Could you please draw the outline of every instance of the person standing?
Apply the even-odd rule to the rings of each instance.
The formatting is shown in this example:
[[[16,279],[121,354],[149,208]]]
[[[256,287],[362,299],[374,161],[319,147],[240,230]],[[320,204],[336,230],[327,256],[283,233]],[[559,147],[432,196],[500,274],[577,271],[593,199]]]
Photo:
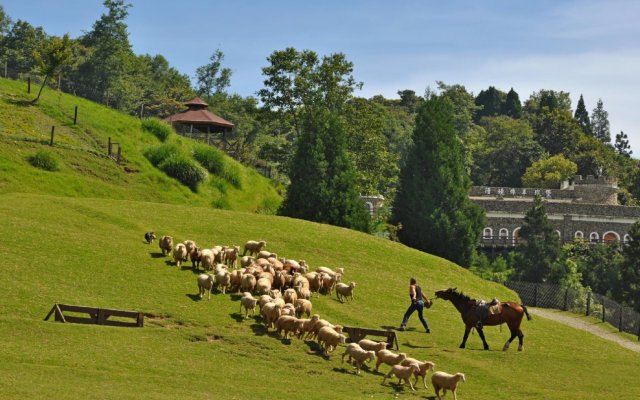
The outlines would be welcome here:
[[[403,331],[406,329],[406,325],[411,315],[416,311],[418,311],[418,316],[424,327],[427,333],[431,333],[426,320],[425,320],[423,316],[424,302],[424,298],[423,293],[421,287],[417,284],[416,279],[412,277],[410,280],[409,292],[411,303],[404,316],[402,322],[400,326],[399,331]]]

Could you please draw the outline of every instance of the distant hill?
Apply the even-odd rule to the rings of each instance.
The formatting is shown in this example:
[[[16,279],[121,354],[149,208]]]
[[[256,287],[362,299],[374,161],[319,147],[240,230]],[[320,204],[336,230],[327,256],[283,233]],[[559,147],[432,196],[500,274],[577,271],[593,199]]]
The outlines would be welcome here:
[[[274,214],[281,201],[281,196],[275,184],[252,169],[246,167],[215,149],[220,168],[216,173],[208,173],[207,178],[193,190],[159,170],[145,157],[145,153],[163,144],[156,136],[142,129],[140,120],[84,99],[46,88],[37,106],[29,103],[36,95],[27,93],[27,82],[0,79],[0,172],[0,193],[22,192],[74,197],[94,197],[207,206],[223,209]],[[190,139],[173,134],[165,141],[194,164],[193,151],[201,145]],[[29,161],[36,154],[57,160],[58,170],[53,172],[34,167]],[[122,162],[118,164],[106,155],[109,138],[122,148]],[[49,146],[51,127],[55,125],[54,146]],[[78,106],[77,124],[73,125],[74,109]]]

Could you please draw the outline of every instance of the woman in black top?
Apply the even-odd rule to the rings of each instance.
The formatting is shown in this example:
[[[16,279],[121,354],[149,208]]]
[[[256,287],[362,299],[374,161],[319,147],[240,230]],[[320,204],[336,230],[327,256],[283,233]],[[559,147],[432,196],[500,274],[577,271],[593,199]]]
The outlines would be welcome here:
[[[411,304],[407,310],[405,314],[399,330],[404,331],[407,323],[409,319],[413,312],[418,311],[418,316],[424,327],[427,333],[431,333],[426,320],[425,320],[423,316],[423,311],[424,305],[422,289],[417,283],[415,278],[410,278],[410,293]]]

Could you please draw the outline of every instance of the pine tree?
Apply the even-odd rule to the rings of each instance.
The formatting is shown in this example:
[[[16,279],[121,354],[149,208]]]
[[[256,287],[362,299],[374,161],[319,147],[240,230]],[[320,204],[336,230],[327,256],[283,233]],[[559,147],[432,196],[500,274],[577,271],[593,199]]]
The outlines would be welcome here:
[[[554,270],[554,266],[560,257],[561,251],[561,247],[558,235],[550,221],[547,218],[541,198],[536,196],[532,207],[525,216],[523,225],[519,231],[519,238],[522,240],[516,249],[514,266],[516,270],[514,275],[519,279],[530,282],[545,282]]]
[[[596,108],[593,110],[591,118],[591,124],[594,138],[595,137],[604,143],[611,143],[611,138],[608,117],[608,113],[603,107],[603,103],[601,99],[599,99]]]
[[[584,101],[582,94],[581,94],[575,111],[574,118],[585,134],[592,136],[593,134],[588,112],[586,109]]]
[[[495,116],[500,115],[502,104],[505,100],[506,94],[492,86],[491,86],[486,90],[482,90],[475,99],[476,106],[482,106],[482,108],[477,111],[475,115],[475,122],[477,123],[483,116]]]
[[[291,182],[286,196],[278,213],[281,215],[340,226],[367,232],[369,231],[369,216],[356,188],[356,178],[351,160],[347,157],[347,146],[344,122],[338,116],[324,108],[312,108],[303,115],[303,127],[292,162],[289,175]]]
[[[614,146],[615,149],[618,154],[628,157],[633,153],[629,144],[628,136],[622,131],[616,135]]]
[[[401,169],[399,189],[393,208],[392,223],[396,225],[401,223],[403,228],[399,232],[400,241],[411,247],[443,257],[464,266],[469,266],[471,258],[484,222],[484,215],[482,210],[468,199],[470,180],[464,169],[462,146],[456,134],[451,103],[444,97],[431,95],[419,109],[413,136],[413,143],[408,155],[406,165]]]
[[[620,297],[625,303],[633,307],[636,311],[640,311],[640,269],[638,266],[640,262],[640,222],[636,222],[628,232],[631,238],[623,248],[624,261],[621,266],[621,278]]]
[[[515,119],[519,119],[522,118],[522,105],[517,92],[516,93],[512,87],[507,94],[506,98],[504,102],[501,106],[501,114],[508,116]]]

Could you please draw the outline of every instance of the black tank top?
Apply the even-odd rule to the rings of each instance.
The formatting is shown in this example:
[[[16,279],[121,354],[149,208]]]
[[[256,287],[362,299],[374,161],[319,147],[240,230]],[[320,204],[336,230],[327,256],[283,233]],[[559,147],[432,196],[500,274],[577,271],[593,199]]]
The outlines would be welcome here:
[[[415,285],[416,297],[416,301],[419,301],[423,299],[423,296],[421,287],[419,285]],[[411,297],[411,291],[410,294],[410,300],[414,300]]]

